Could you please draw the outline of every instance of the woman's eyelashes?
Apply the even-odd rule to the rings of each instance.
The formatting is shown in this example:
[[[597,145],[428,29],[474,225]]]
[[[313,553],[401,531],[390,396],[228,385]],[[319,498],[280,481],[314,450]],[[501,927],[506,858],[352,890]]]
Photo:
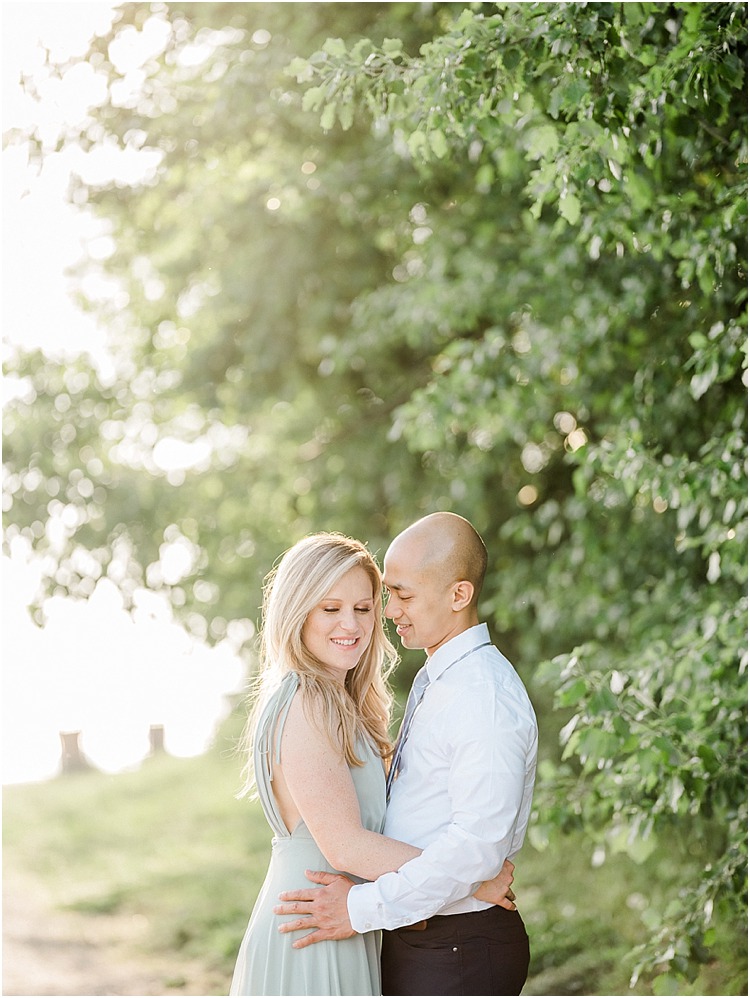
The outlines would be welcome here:
[[[363,614],[373,613],[373,608],[370,606],[362,606],[360,607],[355,607],[355,612]],[[331,614],[339,612],[340,608],[338,607],[323,607],[323,612]]]

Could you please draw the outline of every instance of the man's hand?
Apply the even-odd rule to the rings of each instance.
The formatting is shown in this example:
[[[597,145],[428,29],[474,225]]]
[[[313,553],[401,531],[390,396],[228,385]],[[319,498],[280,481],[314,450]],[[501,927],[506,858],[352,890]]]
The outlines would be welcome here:
[[[497,905],[512,911],[517,909],[514,903],[516,897],[511,888],[514,879],[513,872],[515,868],[513,863],[506,859],[500,871],[493,880],[483,882],[473,896],[479,900]]]
[[[274,907],[274,913],[281,915],[302,915],[303,917],[281,924],[278,931],[285,933],[311,928],[316,929],[292,943],[294,948],[302,948],[322,940],[340,940],[356,935],[350,923],[347,906],[348,893],[354,883],[345,877],[325,872],[306,871],[306,876],[311,882],[326,886],[285,892],[278,896],[283,903]]]

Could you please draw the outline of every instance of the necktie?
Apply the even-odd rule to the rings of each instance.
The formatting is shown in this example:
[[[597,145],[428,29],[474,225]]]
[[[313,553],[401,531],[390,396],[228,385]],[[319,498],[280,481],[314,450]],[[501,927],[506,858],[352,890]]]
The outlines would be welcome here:
[[[416,710],[423,698],[430,681],[427,671],[427,663],[417,673],[407,700],[407,705],[395,748],[392,763],[386,781],[386,802],[390,799],[391,788],[394,780],[397,776],[403,749],[411,727]],[[486,641],[468,650],[446,668],[443,672],[482,648],[491,645],[492,641]]]
[[[404,745],[411,727],[415,712],[421,701],[430,681],[425,664],[417,674],[413,682],[407,701],[407,705],[397,741],[391,766],[386,780],[386,801],[390,796],[391,785],[397,774]]]

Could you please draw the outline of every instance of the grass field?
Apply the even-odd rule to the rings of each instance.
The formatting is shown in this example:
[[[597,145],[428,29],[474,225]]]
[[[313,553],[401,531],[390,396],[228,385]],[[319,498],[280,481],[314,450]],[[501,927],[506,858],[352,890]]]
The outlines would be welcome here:
[[[55,906],[99,919],[131,913],[148,923],[143,950],[173,955],[177,978],[180,961],[198,962],[210,969],[215,980],[227,982],[215,992],[226,994],[237,948],[266,867],[271,837],[258,804],[235,800],[240,764],[232,749],[240,721],[232,718],[212,752],[197,759],[181,760],[162,755],[147,762],[138,772],[113,776],[87,772],[40,784],[7,787],[4,791],[4,869],[41,882]],[[527,845],[518,861],[515,887],[532,942],[532,968],[524,995],[612,995],[652,993],[644,981],[631,993],[626,953],[648,935],[643,916],[651,905],[664,906],[685,860],[676,849],[654,855],[641,867],[622,859],[594,869],[579,839],[569,835],[540,854]],[[705,966],[697,980],[678,993],[696,995],[746,995],[746,927],[719,924],[720,947],[713,962]]]

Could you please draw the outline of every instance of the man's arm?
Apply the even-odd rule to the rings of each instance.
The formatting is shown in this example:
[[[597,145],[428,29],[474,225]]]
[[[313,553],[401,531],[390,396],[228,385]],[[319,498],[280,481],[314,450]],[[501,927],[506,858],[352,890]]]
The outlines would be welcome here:
[[[463,707],[468,714],[460,728],[470,732],[461,745],[447,745],[452,760],[449,792],[453,822],[421,855],[402,866],[397,872],[383,875],[373,883],[358,885],[334,892],[327,887],[287,893],[283,897],[295,905],[279,905],[275,910],[280,914],[307,914],[304,924],[288,923],[290,932],[323,922],[333,931],[332,910],[337,911],[335,927],[338,932],[351,927],[361,932],[376,928],[396,928],[430,916],[452,902],[472,894],[481,882],[495,873],[512,848],[521,846],[516,827],[523,829],[528,816],[518,814],[533,780],[533,769],[528,766],[536,745],[536,725],[530,708],[494,703],[473,697]],[[311,941],[333,937],[321,934],[322,928]],[[330,899],[333,908],[323,912]],[[485,898],[492,904],[496,896]]]
[[[349,893],[354,883],[343,876],[321,871],[305,871],[308,880],[325,886],[281,893],[280,898],[284,902],[273,908],[276,914],[303,916],[279,925],[279,932],[286,933],[309,929],[315,926],[314,930],[292,944],[294,948],[302,948],[320,941],[344,939],[356,934],[351,925],[347,904]],[[515,895],[511,889],[514,865],[506,860],[499,874],[491,881],[485,883],[477,894],[483,900],[500,905],[510,910],[515,910]]]
[[[311,881],[326,886],[282,893],[280,897],[283,903],[273,907],[276,914],[293,914],[303,916],[279,925],[279,932],[286,933],[313,928],[316,930],[291,943],[294,948],[302,948],[324,940],[338,940],[348,938],[356,934],[349,919],[347,904],[348,893],[355,884],[346,877],[321,871],[306,871],[306,875]]]
[[[494,876],[504,860],[519,850],[528,817],[537,737],[536,723],[528,701],[510,696],[487,697],[486,688],[472,690],[453,700],[440,735],[448,764],[447,788],[451,820],[419,856],[373,882],[355,886],[348,895],[348,909],[352,927],[361,932],[377,928],[395,929],[423,919],[472,894],[482,881]]]

